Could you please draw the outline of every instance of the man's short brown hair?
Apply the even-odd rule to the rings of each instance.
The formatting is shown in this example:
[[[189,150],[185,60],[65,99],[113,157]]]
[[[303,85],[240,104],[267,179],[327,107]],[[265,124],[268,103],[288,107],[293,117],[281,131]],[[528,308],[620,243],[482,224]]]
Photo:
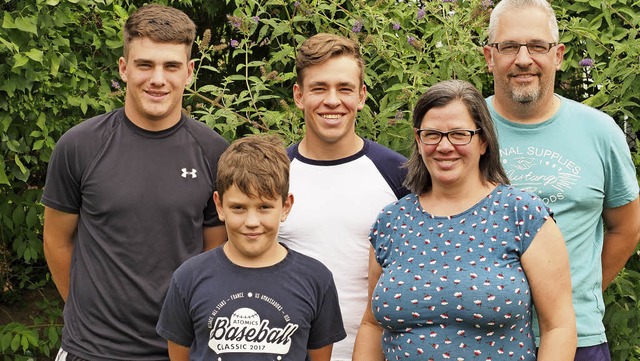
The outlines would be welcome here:
[[[362,86],[364,81],[364,61],[362,57],[358,43],[346,37],[325,33],[318,33],[305,41],[299,48],[296,59],[296,63],[297,83],[301,88],[303,84],[304,70],[310,66],[323,63],[331,58],[344,55],[351,56],[356,60],[360,71],[360,86]]]
[[[156,4],[149,4],[141,7],[128,18],[123,28],[124,47],[123,54],[127,59],[129,43],[137,38],[148,38],[156,42],[178,44],[183,44],[187,46],[188,50],[187,58],[190,58],[191,49],[196,36],[196,27],[193,21],[183,12],[172,7]]]

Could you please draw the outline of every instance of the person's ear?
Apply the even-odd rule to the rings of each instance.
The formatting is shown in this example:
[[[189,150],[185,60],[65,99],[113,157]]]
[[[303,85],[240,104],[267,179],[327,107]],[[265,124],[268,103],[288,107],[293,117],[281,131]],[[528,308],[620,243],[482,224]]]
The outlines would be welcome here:
[[[304,110],[303,97],[303,90],[301,86],[297,83],[295,83],[293,87],[293,96],[295,103],[296,107],[301,110]]]
[[[483,52],[488,71],[491,73],[493,72],[494,62],[492,49],[494,48],[488,45],[483,46]]]
[[[283,204],[283,209],[282,211],[281,222],[287,221],[286,220],[292,208],[294,202],[294,198],[292,194],[290,193],[289,193]]]
[[[127,67],[127,62],[125,58],[124,57],[120,57],[118,62],[118,66],[119,74],[122,80],[126,83],[127,81],[127,77],[126,73]]]
[[[561,43],[556,45],[555,58],[555,64],[556,70],[560,70],[563,62],[563,60],[565,49],[565,45]]]
[[[218,192],[219,191],[215,191],[213,195],[213,199],[215,204],[219,220],[224,222],[225,220],[224,213],[222,205],[222,198]]]

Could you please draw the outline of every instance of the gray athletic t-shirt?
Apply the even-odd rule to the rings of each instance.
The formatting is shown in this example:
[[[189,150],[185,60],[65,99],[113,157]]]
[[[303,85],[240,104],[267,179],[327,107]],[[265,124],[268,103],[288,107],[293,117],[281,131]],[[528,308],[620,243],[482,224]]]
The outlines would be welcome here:
[[[166,341],[156,334],[155,326],[172,273],[185,260],[202,251],[203,227],[220,225],[212,200],[218,159],[228,144],[223,138],[205,125],[185,116],[172,128],[158,132],[149,132],[136,126],[126,118],[123,108],[82,122],[62,136],[55,148],[50,161],[42,203],[50,208],[79,215],[71,267],[70,289],[64,311],[63,348],[71,354],[90,360],[168,360]]]

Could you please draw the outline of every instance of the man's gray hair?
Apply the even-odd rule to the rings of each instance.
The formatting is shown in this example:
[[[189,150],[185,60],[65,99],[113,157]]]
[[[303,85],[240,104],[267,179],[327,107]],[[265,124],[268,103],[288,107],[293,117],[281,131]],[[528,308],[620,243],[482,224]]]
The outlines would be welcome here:
[[[496,34],[499,18],[502,14],[510,10],[526,8],[537,8],[545,12],[549,19],[549,27],[555,42],[559,42],[559,34],[558,25],[555,13],[549,2],[546,0],[501,0],[492,11],[490,18],[488,33],[488,42],[491,43],[495,41]]]

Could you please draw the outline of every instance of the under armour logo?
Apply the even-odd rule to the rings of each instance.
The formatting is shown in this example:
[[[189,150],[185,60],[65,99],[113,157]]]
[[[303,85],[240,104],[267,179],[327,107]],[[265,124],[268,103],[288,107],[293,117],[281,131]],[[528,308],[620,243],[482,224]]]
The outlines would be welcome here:
[[[190,175],[192,179],[197,177],[197,170],[192,168],[191,171],[187,171],[187,168],[182,168],[182,175],[180,175],[184,178],[187,178],[187,175]]]

